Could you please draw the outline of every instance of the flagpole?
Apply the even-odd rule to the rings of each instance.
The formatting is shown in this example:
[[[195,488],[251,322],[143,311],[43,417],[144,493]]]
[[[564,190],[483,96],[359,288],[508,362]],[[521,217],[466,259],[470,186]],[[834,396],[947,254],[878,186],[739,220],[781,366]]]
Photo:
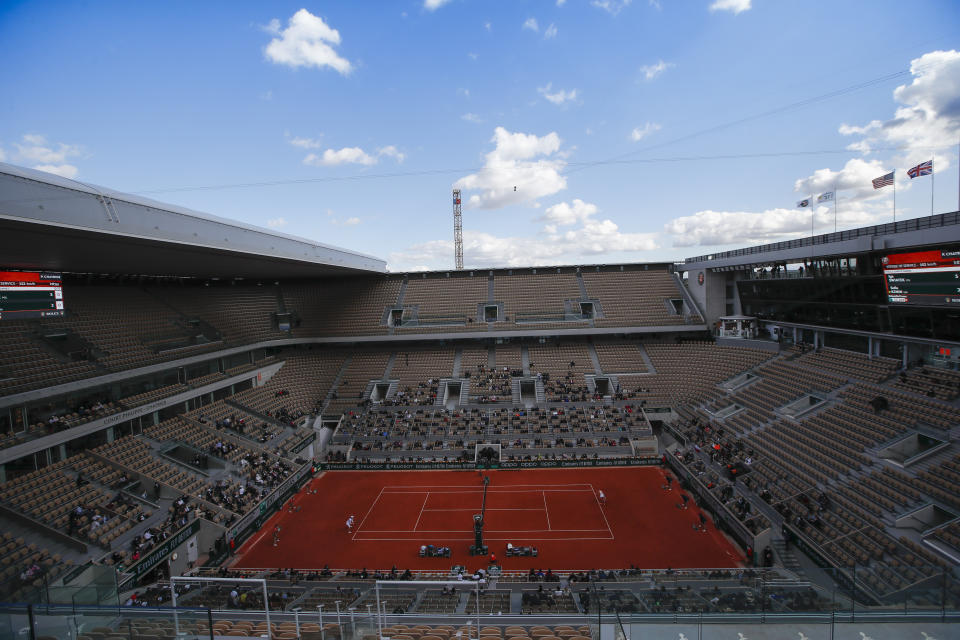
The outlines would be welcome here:
[[[931,217],[934,213],[934,181],[935,169],[934,164],[932,159],[931,162]]]
[[[838,218],[837,209],[837,204],[838,196],[837,187],[835,184],[834,191],[835,216],[835,234],[837,231],[837,216]]]
[[[896,219],[896,192],[895,175],[894,173],[893,182],[893,221],[895,225]]]

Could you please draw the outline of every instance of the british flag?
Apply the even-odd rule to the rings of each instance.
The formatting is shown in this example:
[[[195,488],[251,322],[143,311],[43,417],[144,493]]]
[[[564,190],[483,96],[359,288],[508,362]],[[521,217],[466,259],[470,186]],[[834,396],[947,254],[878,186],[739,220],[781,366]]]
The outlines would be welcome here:
[[[931,160],[921,163],[907,171],[908,175],[911,179],[925,175],[929,175],[933,173],[933,160]]]

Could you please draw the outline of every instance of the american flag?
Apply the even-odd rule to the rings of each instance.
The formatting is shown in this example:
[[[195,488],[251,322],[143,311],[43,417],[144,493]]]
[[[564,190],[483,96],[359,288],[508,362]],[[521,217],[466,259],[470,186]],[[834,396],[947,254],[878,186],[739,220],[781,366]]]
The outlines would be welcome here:
[[[872,182],[874,189],[879,189],[885,186],[893,184],[894,180],[894,172],[890,172],[890,173],[879,177],[872,180]]]
[[[911,179],[921,176],[933,174],[933,159],[922,163],[908,170],[908,174]]]

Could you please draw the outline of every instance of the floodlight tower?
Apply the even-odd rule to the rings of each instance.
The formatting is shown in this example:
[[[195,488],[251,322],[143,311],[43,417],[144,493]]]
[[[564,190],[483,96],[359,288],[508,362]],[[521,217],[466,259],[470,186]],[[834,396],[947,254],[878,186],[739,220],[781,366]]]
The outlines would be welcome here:
[[[459,189],[453,189],[453,207],[454,229],[455,259],[455,267],[458,271],[463,269],[463,250],[462,227],[461,198],[461,194]]]

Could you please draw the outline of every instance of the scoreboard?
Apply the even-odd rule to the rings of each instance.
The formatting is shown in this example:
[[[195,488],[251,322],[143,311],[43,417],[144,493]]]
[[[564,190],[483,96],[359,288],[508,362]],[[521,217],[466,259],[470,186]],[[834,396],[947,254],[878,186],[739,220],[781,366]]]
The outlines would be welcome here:
[[[60,317],[64,316],[64,305],[61,282],[61,274],[48,272],[0,271],[0,320]]]
[[[887,255],[883,259],[883,273],[889,303],[918,305],[955,306],[960,307],[960,249],[936,250]]]

